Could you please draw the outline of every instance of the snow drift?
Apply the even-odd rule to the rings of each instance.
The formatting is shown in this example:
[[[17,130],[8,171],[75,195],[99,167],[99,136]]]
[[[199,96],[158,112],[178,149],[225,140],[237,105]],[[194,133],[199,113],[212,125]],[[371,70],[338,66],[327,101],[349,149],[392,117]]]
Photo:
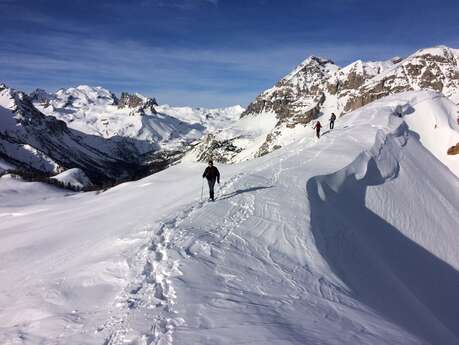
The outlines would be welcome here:
[[[459,241],[458,178],[452,173],[453,163],[437,159],[427,145],[436,135],[435,128],[419,127],[432,116],[449,117],[444,98],[433,92],[413,92],[394,96],[375,102],[340,119],[332,132],[326,131],[318,142],[310,128],[306,137],[263,157],[235,165],[219,167],[223,176],[217,203],[200,202],[202,164],[183,163],[139,181],[122,184],[104,193],[75,194],[20,206],[0,207],[2,241],[0,247],[0,278],[3,282],[0,293],[0,342],[8,344],[240,344],[459,344]],[[458,128],[451,126],[446,131],[452,135]]]

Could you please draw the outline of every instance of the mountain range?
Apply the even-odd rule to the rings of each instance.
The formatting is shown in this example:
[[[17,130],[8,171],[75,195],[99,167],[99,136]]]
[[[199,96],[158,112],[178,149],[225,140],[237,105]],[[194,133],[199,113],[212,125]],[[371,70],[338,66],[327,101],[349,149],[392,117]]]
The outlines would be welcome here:
[[[224,163],[237,162],[261,156],[287,145],[305,136],[312,121],[319,119],[325,122],[332,113],[342,116],[375,100],[395,93],[428,89],[442,93],[457,106],[459,102],[459,50],[442,46],[420,50],[405,58],[396,57],[387,61],[367,62],[358,60],[344,67],[337,66],[332,60],[314,56],[310,56],[274,85],[260,94],[245,109],[239,106],[218,109],[160,106],[156,99],[124,92],[118,97],[112,92],[101,87],[80,86],[51,93],[38,89],[28,94],[15,90],[4,85],[0,86],[0,105],[2,113],[0,131],[0,156],[3,166],[50,176],[71,168],[80,168],[95,185],[111,184],[144,176],[167,167],[181,159],[201,161],[211,159]],[[451,155],[457,154],[459,143],[451,139],[442,150]]]
[[[100,87],[79,86],[75,88],[62,89],[53,94],[39,89],[28,94],[0,85],[0,105],[2,113],[0,131],[0,157],[9,167],[48,176],[73,168],[82,169],[95,185],[103,185],[140,177],[167,167],[181,157],[206,131],[216,128],[237,118],[243,109],[237,106],[223,109],[212,109],[162,106],[158,106],[156,100],[137,94],[122,93],[119,99],[111,92]]]

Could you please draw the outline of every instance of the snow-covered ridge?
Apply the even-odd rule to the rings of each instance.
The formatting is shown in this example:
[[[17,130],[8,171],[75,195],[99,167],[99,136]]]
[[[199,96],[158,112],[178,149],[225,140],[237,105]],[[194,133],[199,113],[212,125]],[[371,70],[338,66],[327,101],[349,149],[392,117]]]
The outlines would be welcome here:
[[[459,213],[458,179],[421,144],[436,136],[435,132],[415,133],[408,120],[416,124],[435,110],[443,120],[450,117],[443,95],[430,92],[413,92],[391,96],[365,106],[342,118],[333,131],[327,133],[318,141],[309,135],[262,157],[234,165],[219,165],[222,177],[217,203],[200,202],[202,164],[187,162],[135,182],[125,183],[100,194],[89,193],[12,207],[0,206],[0,258],[2,262],[0,296],[0,343],[113,344],[150,342],[177,345],[255,343],[263,344],[392,345],[454,344],[459,342],[458,313],[459,258],[457,233]]]

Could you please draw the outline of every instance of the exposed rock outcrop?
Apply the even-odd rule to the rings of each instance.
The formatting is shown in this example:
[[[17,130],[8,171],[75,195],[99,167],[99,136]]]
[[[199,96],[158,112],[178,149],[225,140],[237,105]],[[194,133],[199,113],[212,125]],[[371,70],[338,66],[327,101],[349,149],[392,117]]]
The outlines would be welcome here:
[[[143,96],[136,94],[130,94],[126,92],[122,92],[121,97],[117,100],[116,105],[117,103],[118,108],[126,108],[124,107],[135,109],[129,115],[144,115],[148,111],[155,115],[157,112],[154,106],[157,106],[158,104],[155,98],[147,98]]]
[[[448,155],[455,155],[459,154],[459,143],[454,146],[450,147],[447,152]]]
[[[337,115],[342,115],[388,95],[406,91],[428,89],[441,92],[459,106],[459,50],[441,46],[433,48],[420,50],[404,59],[397,57],[387,61],[371,62],[356,61],[342,68],[338,67],[330,60],[313,56],[307,59],[273,86],[262,93],[251,103],[242,114],[241,118],[251,117],[261,122],[270,114],[275,113],[277,121],[255,152],[255,156],[263,155],[283,145],[281,132],[287,129],[293,129],[306,126],[313,120],[322,115],[328,116],[333,112]],[[230,161],[234,159],[234,150],[228,153],[226,160]],[[219,140],[217,136],[214,140]]]
[[[293,124],[306,123],[313,119],[317,113],[318,104],[323,103],[324,99],[324,80],[328,80],[333,73],[339,68],[330,60],[324,59],[317,57],[310,57],[301,64],[291,73],[282,79],[272,88],[264,92],[255,99],[247,108],[241,117],[266,112],[272,112],[276,113],[280,122],[288,121]]]
[[[375,78],[369,79],[352,94],[347,101],[343,111],[347,112],[354,110],[386,95],[407,91],[425,89],[430,89],[441,92],[455,101],[459,101],[459,82],[458,55],[456,51],[447,47],[436,47],[438,48],[425,49],[421,50],[401,61],[393,68],[379,75]]]
[[[237,147],[234,143],[237,138],[233,138],[229,140],[218,140],[215,135],[211,134],[207,134],[202,141],[196,151],[196,156],[198,161],[207,161],[211,160],[222,163],[227,163],[231,162],[232,158],[236,155],[242,151],[242,149]]]

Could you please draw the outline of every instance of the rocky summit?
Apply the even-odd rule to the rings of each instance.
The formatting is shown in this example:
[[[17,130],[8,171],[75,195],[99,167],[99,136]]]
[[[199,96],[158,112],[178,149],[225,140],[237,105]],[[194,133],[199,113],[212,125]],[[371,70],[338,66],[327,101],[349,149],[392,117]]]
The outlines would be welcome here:
[[[254,118],[253,122],[271,123],[272,126],[264,127],[254,135],[253,126],[247,132],[242,123],[236,131],[232,130],[214,134],[205,140],[195,149],[197,157],[207,158],[212,157],[223,162],[233,162],[264,155],[291,142],[293,137],[301,135],[313,120],[319,119],[326,123],[331,113],[342,116],[382,97],[402,92],[429,89],[443,94],[456,104],[459,104],[459,50],[443,46],[422,49],[405,58],[395,57],[386,61],[367,62],[358,60],[344,67],[337,66],[332,60],[313,56],[305,60],[272,87],[263,92],[251,102],[241,116],[241,122],[250,122],[249,118]],[[255,150],[252,145],[258,145]]]

